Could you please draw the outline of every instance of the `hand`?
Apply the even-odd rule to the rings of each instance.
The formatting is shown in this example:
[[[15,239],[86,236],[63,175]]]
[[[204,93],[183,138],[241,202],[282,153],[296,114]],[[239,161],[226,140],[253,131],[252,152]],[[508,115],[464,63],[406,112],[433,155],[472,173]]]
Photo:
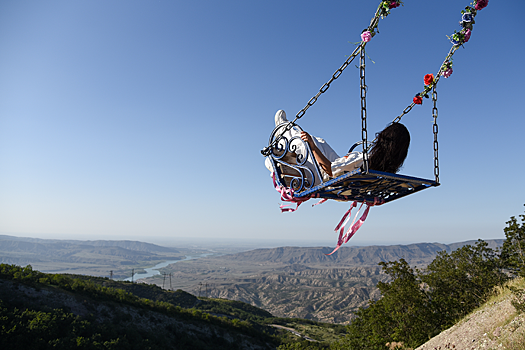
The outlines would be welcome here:
[[[301,139],[306,142],[312,147],[312,146],[316,144],[313,141],[312,137],[307,132],[303,131],[301,133]]]

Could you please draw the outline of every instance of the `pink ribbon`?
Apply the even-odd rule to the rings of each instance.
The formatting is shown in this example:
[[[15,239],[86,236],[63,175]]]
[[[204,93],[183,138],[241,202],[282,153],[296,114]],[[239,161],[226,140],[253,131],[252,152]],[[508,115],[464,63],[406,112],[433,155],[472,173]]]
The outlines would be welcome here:
[[[351,217],[351,212],[353,208],[357,207],[358,201],[353,201],[350,207],[344,215],[335,229],[335,233],[339,230],[338,242],[334,250],[330,253],[324,255],[331,255],[337,251],[342,245],[348,242],[363,224],[367,217],[371,206],[380,205],[384,203],[383,199],[379,198],[375,198],[373,203],[362,202],[353,220],[345,234],[343,233],[348,222]],[[293,188],[288,188],[278,185],[275,177],[275,173],[272,173],[273,184],[275,188],[280,194],[282,202],[283,201],[297,204],[295,208],[289,208],[289,204],[285,205],[281,204],[280,206],[281,212],[293,212],[297,210],[300,204],[318,196],[315,194],[299,198],[294,197],[294,192]],[[364,204],[366,206],[365,210],[357,222],[355,222]],[[312,206],[324,203],[328,200],[325,198]]]
[[[343,217],[335,229],[335,233],[340,229],[338,240],[337,244],[334,250],[330,253],[324,255],[331,255],[337,251],[342,245],[342,244],[347,243],[363,224],[367,217],[371,206],[384,204],[381,199],[375,198],[373,203],[369,204],[365,202],[362,202],[360,207],[353,220],[352,223],[344,235],[343,234],[346,225],[349,220],[352,209],[357,206],[357,201],[353,202],[349,210],[345,213]],[[355,222],[358,215],[362,208],[366,203],[366,208],[359,220]]]
[[[293,212],[298,209],[299,205],[313,197],[315,197],[314,195],[298,198],[294,197],[293,192],[294,194],[293,188],[286,188],[277,184],[275,177],[275,173],[272,173],[273,182],[275,189],[279,192],[281,196],[281,200],[288,202],[295,203],[297,208],[288,208],[289,204],[285,205],[281,204],[280,208],[282,212]],[[324,201],[322,200],[316,204],[319,204]]]
[[[329,199],[324,198],[322,199],[318,202],[312,205],[312,207],[313,207],[317,205],[321,204],[327,201]]]

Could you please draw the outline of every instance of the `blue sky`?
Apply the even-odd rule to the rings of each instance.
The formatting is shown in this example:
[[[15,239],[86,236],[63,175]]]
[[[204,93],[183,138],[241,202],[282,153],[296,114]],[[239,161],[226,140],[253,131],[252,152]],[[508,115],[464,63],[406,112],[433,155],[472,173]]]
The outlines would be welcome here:
[[[313,208],[306,203],[295,213],[280,214],[278,194],[274,190],[260,150],[267,145],[275,111],[283,108],[291,117],[301,110],[352,51],[381,1],[165,1],[85,1],[1,1],[0,6],[0,233],[20,236],[84,239],[136,239],[146,241],[187,237],[202,242],[209,240],[281,239],[302,246],[314,241],[333,246],[337,236],[332,230],[349,205],[332,201]],[[503,228],[510,217],[524,212],[525,195],[523,151],[524,147],[523,66],[525,27],[511,14],[522,5],[519,0],[490,1],[488,7],[478,13],[471,40],[455,53],[452,77],[439,81],[439,149],[442,185],[371,210],[367,222],[352,240],[352,244],[384,244],[418,242],[447,242],[504,237]],[[459,29],[460,12],[470,2],[408,0],[379,23],[379,33],[367,46],[367,67],[369,134],[377,132],[398,115],[423,88],[423,75],[437,72],[451,45],[446,36]],[[352,64],[300,121],[301,128],[325,139],[342,155],[360,136],[359,72]],[[402,174],[433,179],[431,102],[427,100],[402,119],[413,137]]]

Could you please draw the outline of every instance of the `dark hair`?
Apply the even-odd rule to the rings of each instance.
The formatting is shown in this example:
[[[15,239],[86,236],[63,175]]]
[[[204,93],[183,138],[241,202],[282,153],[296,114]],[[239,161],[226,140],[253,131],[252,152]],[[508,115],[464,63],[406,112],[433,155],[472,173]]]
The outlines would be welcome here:
[[[377,141],[375,143],[370,152],[369,159],[369,169],[392,173],[396,173],[401,167],[407,155],[410,142],[410,135],[406,127],[400,123],[392,123],[379,133],[376,134]]]

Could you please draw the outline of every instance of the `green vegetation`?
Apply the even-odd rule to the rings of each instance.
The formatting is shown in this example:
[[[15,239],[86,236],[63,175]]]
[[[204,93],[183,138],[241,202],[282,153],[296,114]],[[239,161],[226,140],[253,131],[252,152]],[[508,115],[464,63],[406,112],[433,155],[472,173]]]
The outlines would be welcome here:
[[[45,349],[186,349],[243,349],[241,339],[247,339],[250,344],[256,344],[264,348],[276,348],[279,344],[294,343],[298,338],[287,331],[267,326],[284,320],[273,317],[270,313],[242,302],[218,299],[198,298],[181,290],[167,291],[153,285],[114,281],[105,278],[43,273],[33,270],[31,266],[22,267],[14,265],[0,264],[0,283],[4,284],[0,292],[0,348],[24,348]],[[23,285],[36,291],[44,289],[50,293],[62,293],[58,300],[69,296],[76,299],[91,312],[87,315],[81,316],[71,313],[68,306],[52,307],[47,301],[23,300],[18,290]],[[333,333],[332,327],[340,332],[343,327],[302,320],[313,328],[325,329]],[[181,323],[205,330],[196,333],[180,327]],[[14,287],[11,291],[6,287],[9,281]],[[150,326],[144,326],[145,318]],[[316,339],[323,333],[318,332]],[[302,321],[293,319],[298,324]]]
[[[521,277],[506,285],[509,275],[524,276],[525,272],[525,215],[521,215],[521,225],[513,216],[505,229],[506,239],[501,250],[491,249],[482,239],[473,245],[466,245],[452,252],[441,251],[423,271],[412,267],[403,259],[380,263],[383,271],[389,278],[388,282],[379,282],[377,286],[383,297],[356,311],[356,317],[348,327],[300,319],[278,318],[263,310],[242,302],[208,298],[198,298],[181,290],[167,291],[155,285],[115,281],[96,277],[41,273],[29,267],[0,264],[0,348],[75,349],[241,349],[248,343],[263,348],[285,350],[311,349],[350,350],[354,349],[385,350],[388,345],[405,349],[417,347],[464,317],[484,303],[497,289],[513,295],[513,304],[519,314],[525,312],[525,289]],[[28,297],[22,300],[17,289],[30,288],[35,292],[44,289],[47,294],[62,293],[58,299],[72,298],[87,311],[72,313],[70,306],[55,307],[50,302]],[[512,339],[508,348],[520,348],[522,344]],[[293,331],[309,338],[297,341],[298,337]]]
[[[177,336],[177,340],[171,336],[177,332],[177,328],[171,323],[166,325],[169,329],[161,335],[151,331],[146,331],[130,322],[133,317],[117,309],[105,322],[97,322],[95,318],[82,318],[69,313],[62,309],[43,310],[23,309],[4,301],[1,308],[2,327],[0,331],[0,344],[2,348],[13,348],[24,343],[28,339],[42,345],[35,348],[71,349],[69,348],[96,349],[155,349],[163,347],[179,349],[228,349],[237,347],[222,338],[223,346],[213,337],[200,337],[194,342],[189,334]],[[87,279],[72,278],[68,276],[47,274],[35,271],[30,266],[24,267],[0,264],[0,278],[38,288],[53,287],[100,302],[113,303],[109,308],[114,309],[116,304],[135,308],[142,312],[153,312],[188,323],[211,326],[233,334],[248,336],[262,343],[279,343],[275,337],[259,329],[255,329],[251,323],[223,317],[216,317],[196,309],[185,309],[167,302],[141,298],[122,289],[107,287]],[[188,339],[187,347],[181,345],[179,340],[185,337]],[[4,299],[13,299],[12,295]],[[175,295],[182,293],[170,292]]]
[[[0,303],[0,322],[1,326],[0,347],[4,349],[126,349],[158,349],[171,346],[174,340],[169,337],[161,337],[155,336],[154,332],[144,330],[132,325],[123,326],[118,322],[112,322],[98,323],[91,319],[84,319],[59,309],[52,310],[48,312],[31,310],[22,310],[4,305]],[[182,334],[177,349],[193,349],[194,340]],[[197,340],[197,343],[202,343],[200,348],[206,348],[213,349],[213,347]],[[118,321],[117,316],[114,321]]]
[[[303,340],[303,341],[280,345],[277,349],[280,350],[317,350],[330,349],[330,345]]]
[[[491,295],[495,287],[504,285],[509,277],[505,272],[511,271],[516,275],[525,276],[525,215],[520,215],[522,221],[521,226],[513,216],[504,230],[506,237],[501,251],[489,248],[486,242],[479,240],[474,246],[466,245],[450,253],[443,251],[439,252],[434,260],[422,271],[413,268],[403,259],[394,262],[380,263],[384,272],[391,278],[387,283],[379,282],[377,286],[382,296],[380,300],[370,302],[368,307],[359,309],[356,313],[356,317],[348,327],[348,333],[329,346],[331,350],[375,349],[384,350],[388,348],[386,344],[392,344],[404,349],[415,348],[451,326],[485,302]],[[525,311],[525,289],[511,286],[507,288],[514,294],[513,304],[519,313]],[[298,342],[279,349],[308,349],[308,345]]]
[[[408,347],[415,348],[452,325],[475,308],[482,304],[494,287],[503,283],[507,278],[500,269],[498,255],[482,241],[478,241],[475,246],[467,245],[451,253],[441,252],[425,271],[414,270],[402,259],[396,262],[382,263],[383,271],[391,277],[391,282],[377,284],[383,298],[371,302],[368,308],[358,310],[356,319],[349,325],[348,334],[339,343],[340,349],[385,349],[385,343],[401,342]]]
[[[507,223],[507,227],[504,230],[506,237],[502,248],[501,257],[506,267],[510,269],[515,273],[525,278],[525,215],[521,213],[521,226],[513,215]]]
[[[325,344],[331,343],[339,339],[341,336],[346,334],[346,326],[335,324],[331,324],[296,318],[275,318],[266,321],[275,325],[279,325],[293,329],[303,335]]]

